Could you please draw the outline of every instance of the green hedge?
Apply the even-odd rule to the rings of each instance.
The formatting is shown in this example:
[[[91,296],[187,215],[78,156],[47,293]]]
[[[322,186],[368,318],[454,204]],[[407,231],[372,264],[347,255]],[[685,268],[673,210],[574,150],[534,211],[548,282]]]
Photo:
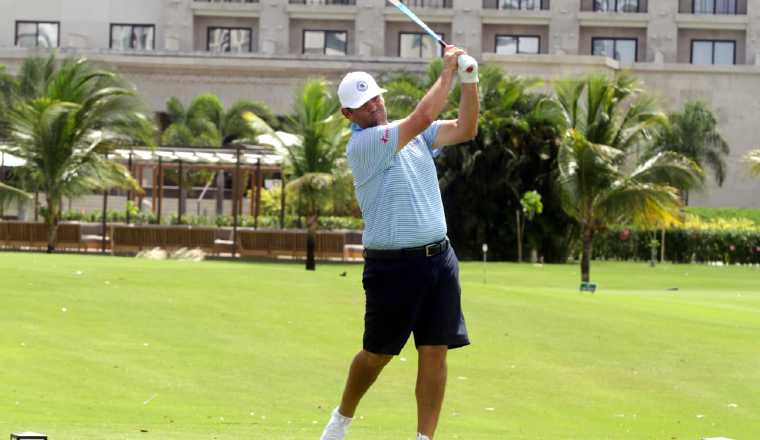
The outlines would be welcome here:
[[[341,229],[362,230],[364,226],[361,218],[324,216],[319,218],[320,229]],[[214,217],[183,215],[181,224],[201,226],[233,226],[233,217],[229,215]],[[83,212],[71,210],[63,213],[62,220],[67,221],[77,221],[98,223],[102,221],[102,211]],[[140,212],[130,216],[130,222],[136,224],[158,224],[158,217],[150,212]],[[258,216],[258,226],[262,228],[279,228],[280,224],[279,216]],[[126,210],[108,210],[107,215],[107,222],[126,223]],[[289,229],[306,227],[306,221],[302,217],[300,225],[298,217],[292,216],[285,216],[285,227]],[[254,216],[243,215],[239,217],[238,225],[242,227],[254,227]],[[168,216],[162,216],[162,224],[180,224],[178,216],[174,213]]]
[[[726,264],[755,264],[760,263],[760,231],[713,231],[678,229],[669,229],[665,235],[665,260],[679,263],[720,261]],[[657,232],[624,228],[615,228],[596,235],[593,244],[593,255],[595,259],[618,260],[650,260],[650,242],[661,239],[661,231]],[[659,259],[660,249],[657,245],[657,255]]]

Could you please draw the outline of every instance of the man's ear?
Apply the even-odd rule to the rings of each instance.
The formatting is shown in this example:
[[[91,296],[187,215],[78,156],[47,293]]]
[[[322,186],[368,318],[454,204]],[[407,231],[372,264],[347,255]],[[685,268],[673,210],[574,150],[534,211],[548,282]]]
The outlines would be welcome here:
[[[341,112],[344,116],[345,117],[350,120],[351,119],[352,111],[351,109],[347,108],[341,108]]]

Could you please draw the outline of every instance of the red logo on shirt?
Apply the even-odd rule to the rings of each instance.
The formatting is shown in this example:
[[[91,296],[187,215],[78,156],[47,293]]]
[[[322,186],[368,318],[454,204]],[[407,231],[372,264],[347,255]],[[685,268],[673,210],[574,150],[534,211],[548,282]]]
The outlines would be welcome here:
[[[389,141],[390,134],[389,129],[390,128],[386,127],[383,135],[381,138],[381,140],[383,144],[387,144]]]

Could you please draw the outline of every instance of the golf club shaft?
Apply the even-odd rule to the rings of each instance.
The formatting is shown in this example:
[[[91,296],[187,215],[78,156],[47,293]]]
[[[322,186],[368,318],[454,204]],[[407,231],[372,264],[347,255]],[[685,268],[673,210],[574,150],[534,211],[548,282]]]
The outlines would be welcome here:
[[[428,26],[412,11],[403,3],[399,0],[387,0],[391,3],[419,26],[445,49],[448,44],[435,32]],[[459,57],[459,66],[468,72],[471,72],[476,62],[473,58],[468,55],[463,55]]]
[[[399,9],[403,13],[422,28],[426,32],[444,48],[447,46],[447,43],[436,33],[430,28],[413,12],[403,3],[399,0],[387,0]]]

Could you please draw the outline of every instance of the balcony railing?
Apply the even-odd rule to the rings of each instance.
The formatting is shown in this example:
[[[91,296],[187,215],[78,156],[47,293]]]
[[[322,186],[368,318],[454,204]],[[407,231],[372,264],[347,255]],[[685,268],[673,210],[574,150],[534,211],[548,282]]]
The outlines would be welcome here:
[[[194,2],[215,3],[259,3],[259,0],[194,0]]]
[[[289,4],[312,5],[355,5],[357,0],[289,0]]]
[[[417,7],[438,8],[453,8],[453,0],[402,0],[402,2],[408,6],[413,8]],[[391,6],[390,3],[387,3],[388,6]]]
[[[483,0],[483,8],[486,9],[520,10],[550,10],[550,0]]]
[[[593,11],[602,12],[636,13],[643,12],[647,12],[639,0],[594,0],[593,5]]]
[[[747,0],[692,0],[685,8],[681,8],[680,13],[700,15],[747,15]]]

